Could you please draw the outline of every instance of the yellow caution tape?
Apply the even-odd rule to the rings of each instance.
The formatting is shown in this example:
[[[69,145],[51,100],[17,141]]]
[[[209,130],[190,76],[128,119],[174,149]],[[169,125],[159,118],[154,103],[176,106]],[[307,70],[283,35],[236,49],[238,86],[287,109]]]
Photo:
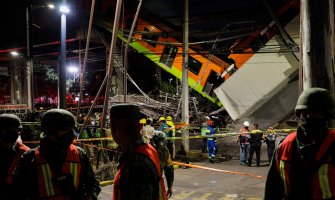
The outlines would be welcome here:
[[[104,187],[105,186],[114,184],[114,180],[107,180],[109,181],[104,181],[100,182],[100,186]]]
[[[219,137],[217,138],[232,136],[236,136],[242,133],[238,132],[232,132],[230,133],[224,133],[214,134],[207,136],[201,136],[201,135],[182,137],[166,137],[166,140],[175,140],[192,139],[198,139],[212,137]],[[101,138],[97,138],[81,139],[74,140],[77,142],[84,142],[97,141],[101,141],[105,140],[110,141],[114,141],[113,138],[109,137],[105,137]],[[24,143],[30,143],[34,144],[35,143],[39,143],[39,141],[24,141]],[[286,129],[287,130],[286,133],[289,133],[293,132],[295,130],[293,129]],[[250,134],[254,134],[255,133],[247,132]],[[281,133],[285,133],[284,131],[281,131]],[[265,133],[265,134],[270,132],[262,132]],[[284,129],[280,129],[283,130],[285,130]]]

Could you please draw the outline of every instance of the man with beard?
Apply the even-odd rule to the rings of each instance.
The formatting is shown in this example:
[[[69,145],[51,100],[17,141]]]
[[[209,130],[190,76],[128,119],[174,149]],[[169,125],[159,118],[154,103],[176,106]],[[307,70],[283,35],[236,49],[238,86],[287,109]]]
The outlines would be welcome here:
[[[296,132],[289,134],[281,144],[273,156],[266,183],[264,200],[278,200],[287,199],[291,200],[302,199],[335,199],[335,164],[335,130],[328,130],[328,121],[335,118],[335,107],[333,99],[328,90],[321,88],[309,88],[302,92],[298,99],[295,109],[296,116],[300,119],[300,124]]]
[[[72,144],[74,137],[75,120],[72,114],[66,110],[58,109],[53,109],[48,111],[43,115],[41,123],[41,129],[43,133],[38,147],[29,151],[22,156],[14,176],[14,184],[17,190],[16,195],[18,195],[16,199],[83,199],[87,200],[92,199],[97,199],[100,190],[99,182],[93,171],[86,152],[82,149]]]
[[[0,172],[0,200],[13,199],[13,175],[20,157],[23,153],[29,150],[29,148],[20,142],[17,142],[18,137],[21,126],[21,121],[16,115],[12,114],[0,114],[0,155],[1,159]]]

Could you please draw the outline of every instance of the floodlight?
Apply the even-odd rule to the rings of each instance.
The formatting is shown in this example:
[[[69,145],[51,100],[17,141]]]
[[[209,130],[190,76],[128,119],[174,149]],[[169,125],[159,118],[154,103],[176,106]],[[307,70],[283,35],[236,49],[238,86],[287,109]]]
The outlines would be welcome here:
[[[72,65],[67,68],[70,73],[75,73],[79,71],[78,67]]]
[[[60,6],[60,9],[59,9],[61,13],[66,14],[68,14],[70,12],[70,8],[68,6],[64,5]]]
[[[10,54],[15,57],[19,55],[20,54],[16,51],[11,51]]]
[[[50,9],[54,9],[55,7],[55,5],[50,3],[46,6]]]

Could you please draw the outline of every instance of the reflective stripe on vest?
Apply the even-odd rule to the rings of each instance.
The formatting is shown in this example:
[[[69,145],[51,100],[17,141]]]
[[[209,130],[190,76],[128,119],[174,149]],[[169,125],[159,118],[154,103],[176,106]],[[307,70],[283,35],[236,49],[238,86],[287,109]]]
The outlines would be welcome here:
[[[284,190],[286,197],[288,194],[288,184],[286,180],[287,179],[286,176],[287,170],[285,170],[285,162],[281,160],[280,161],[279,167],[280,171],[280,175],[284,184]]]
[[[322,194],[322,199],[328,199],[332,197],[332,193],[331,192],[329,183],[328,178],[328,164],[324,164],[319,168],[318,173],[319,181]]]
[[[83,139],[88,139],[89,138],[87,130],[83,130],[81,137]]]
[[[211,129],[210,131],[207,127],[206,129],[205,133],[206,131],[207,140],[213,140],[213,138],[214,140],[213,135],[209,134],[211,133]]]
[[[162,176],[162,172],[160,164],[160,159],[159,159],[157,151],[152,145],[148,144],[143,144],[141,145],[140,145],[136,148],[135,153],[140,153],[145,155],[149,157],[152,162],[153,162],[156,169],[160,178],[159,193],[159,199],[167,200],[167,195],[166,195],[164,182]],[[121,199],[120,178],[122,170],[127,162],[126,160],[121,166],[118,171],[114,179],[114,185],[113,200],[121,200]]]
[[[329,199],[335,197],[335,178],[334,180],[335,172],[335,165],[334,161],[331,156],[318,170],[317,173],[313,177],[313,199]],[[290,192],[290,176],[289,178],[291,164],[290,163],[292,159],[292,154],[297,134],[296,132],[289,134],[279,148],[278,151],[277,167],[280,173],[281,178],[283,183],[285,192],[285,196],[288,196]],[[319,150],[316,156],[316,161],[319,161],[322,157],[331,144],[335,141],[335,131],[330,131],[327,137],[324,141]]]
[[[39,193],[40,199],[51,199],[53,200],[64,199],[64,192],[62,187],[53,183],[52,179],[57,177],[56,173],[50,168],[50,166],[36,148],[35,154],[37,161],[37,167],[39,186]],[[71,144],[68,150],[66,158],[62,167],[62,175],[71,174],[73,179],[73,183],[76,190],[78,190],[80,177],[81,167],[79,153],[78,149],[75,145]]]
[[[23,153],[27,152],[30,148],[25,145],[21,143],[17,143],[16,150],[16,154],[8,170],[7,176],[6,179],[6,184],[9,185],[13,183],[13,180],[14,172],[16,168],[17,164],[19,160],[19,159]]]

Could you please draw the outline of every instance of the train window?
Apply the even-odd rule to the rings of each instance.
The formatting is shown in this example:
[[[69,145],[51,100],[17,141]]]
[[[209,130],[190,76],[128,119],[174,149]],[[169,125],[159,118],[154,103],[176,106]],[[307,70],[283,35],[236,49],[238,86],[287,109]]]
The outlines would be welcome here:
[[[191,56],[190,55],[188,61],[188,65],[189,71],[190,71],[196,75],[198,75],[201,69],[202,65],[202,63]]]
[[[224,82],[224,78],[223,78],[218,74],[215,71],[211,70],[210,74],[207,79],[206,83],[203,89],[203,93],[204,92],[213,97],[214,97],[215,93],[213,93],[213,90],[219,86]]]
[[[142,35],[142,39],[144,40],[153,47],[156,47],[157,43],[156,42],[158,41],[159,37],[158,35],[151,35],[150,31],[148,30],[150,29],[144,28],[145,29],[143,30],[149,34],[146,34]],[[149,41],[146,40],[151,40]]]
[[[178,49],[177,47],[169,45],[166,45],[164,48],[164,49],[159,62],[163,63],[164,64],[168,67],[171,68],[177,53]]]
[[[235,65],[233,68],[234,69],[232,69],[228,72],[230,76],[234,74],[238,69]]]

